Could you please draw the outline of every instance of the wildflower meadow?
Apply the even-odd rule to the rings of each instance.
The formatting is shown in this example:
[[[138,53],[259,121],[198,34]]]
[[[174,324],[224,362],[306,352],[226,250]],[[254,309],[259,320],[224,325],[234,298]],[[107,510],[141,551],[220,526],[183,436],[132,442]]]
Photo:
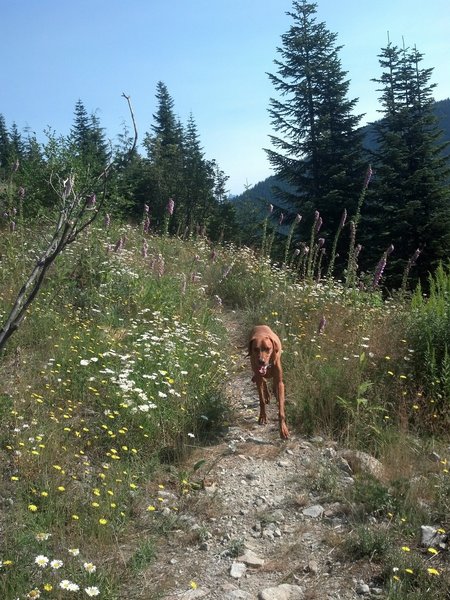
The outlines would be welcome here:
[[[154,559],[159,535],[169,535],[178,513],[172,496],[194,496],[196,487],[188,474],[176,475],[178,462],[192,450],[212,443],[232,420],[224,387],[237,357],[230,340],[232,332],[241,338],[244,353],[246,332],[255,323],[268,323],[283,339],[288,418],[294,432],[305,436],[322,435],[381,459],[390,477],[384,484],[362,477],[353,492],[355,529],[345,548],[350,555],[378,561],[387,598],[445,598],[449,586],[448,547],[419,548],[414,534],[425,516],[438,524],[441,536],[447,533],[450,491],[448,420],[449,382],[449,272],[443,265],[431,281],[431,295],[426,298],[420,289],[413,294],[383,295],[380,290],[381,265],[375,267],[376,286],[362,288],[354,284],[355,271],[347,282],[326,277],[320,262],[319,215],[315,220],[310,254],[291,248],[293,229],[301,224],[295,219],[279,264],[273,264],[268,249],[275,234],[265,225],[262,249],[209,242],[203,235],[180,237],[150,231],[142,226],[117,223],[109,216],[84,231],[56,260],[20,327],[2,352],[0,367],[0,441],[2,488],[0,495],[0,596],[5,599],[89,597],[117,600],[132,596],[137,574]],[[1,234],[0,323],[4,320],[45,239],[46,231],[22,225]],[[363,520],[372,514],[382,515],[384,531],[382,537]],[[352,248],[352,269],[357,252]]]

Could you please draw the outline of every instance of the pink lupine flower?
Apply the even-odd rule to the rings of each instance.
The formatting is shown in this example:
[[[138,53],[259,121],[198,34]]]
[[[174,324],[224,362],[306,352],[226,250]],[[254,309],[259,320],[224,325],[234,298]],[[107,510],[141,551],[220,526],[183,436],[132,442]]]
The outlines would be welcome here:
[[[373,174],[373,172],[370,163],[366,172],[363,188],[364,190],[367,189]]]
[[[158,254],[156,266],[156,271],[159,277],[161,277],[164,275],[165,267],[165,263],[164,258],[162,254]]]
[[[124,238],[121,236],[114,246],[114,252],[120,252],[122,249],[124,245]]]
[[[385,268],[387,263],[387,258],[389,254],[391,254],[395,247],[391,244],[384,253],[382,257],[376,267],[372,284],[373,288],[377,287],[383,274]]]
[[[315,233],[317,234],[320,230],[323,223],[323,221],[321,217],[319,216],[316,222],[315,229]]]
[[[171,216],[173,215],[175,203],[173,199],[171,198],[170,197],[166,208],[169,215]]]
[[[319,238],[318,240],[318,244],[319,248],[322,248],[325,243],[325,239],[323,238]]]
[[[107,228],[109,228],[111,222],[111,218],[110,213],[106,213],[104,219],[104,226]]]
[[[142,251],[142,256],[145,258],[147,258],[148,254],[148,243],[146,239],[143,240]]]
[[[319,323],[318,328],[318,334],[323,334],[325,327],[327,323],[325,316],[322,316]]]
[[[150,217],[147,215],[144,220],[143,225],[143,233],[147,234],[149,232],[150,224]]]
[[[212,249],[211,253],[209,259],[210,257],[211,262],[215,262],[215,261],[217,257],[217,253],[216,249]]]
[[[373,287],[377,287],[384,271],[387,262],[385,254],[377,265],[373,280]]]
[[[149,206],[148,204],[144,204],[144,213],[148,214],[149,212]]]

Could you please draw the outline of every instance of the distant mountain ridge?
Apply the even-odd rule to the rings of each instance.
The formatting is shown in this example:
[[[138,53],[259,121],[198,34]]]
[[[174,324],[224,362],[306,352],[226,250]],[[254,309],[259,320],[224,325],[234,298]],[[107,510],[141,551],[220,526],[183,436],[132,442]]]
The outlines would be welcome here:
[[[261,213],[267,209],[267,205],[271,204],[275,205],[280,209],[289,211],[290,208],[288,203],[282,201],[273,194],[273,186],[288,190],[290,185],[278,179],[276,175],[272,175],[250,187],[241,194],[230,199],[235,205],[239,214],[250,201],[259,204],[259,211],[256,205],[252,207],[257,213]],[[438,119],[440,129],[442,129],[443,135],[439,142],[450,142],[450,99],[436,101],[434,105],[434,112]],[[362,127],[363,135],[364,133],[363,144],[367,150],[373,150],[376,145],[375,138],[374,125],[370,123]],[[447,151],[450,155],[450,146]]]

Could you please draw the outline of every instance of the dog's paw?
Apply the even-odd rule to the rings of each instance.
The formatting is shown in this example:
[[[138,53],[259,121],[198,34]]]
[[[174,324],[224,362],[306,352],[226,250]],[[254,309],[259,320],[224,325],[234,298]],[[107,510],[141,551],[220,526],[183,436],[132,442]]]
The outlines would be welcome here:
[[[289,431],[285,423],[283,422],[284,423],[280,423],[280,435],[281,439],[287,440],[289,437]]]

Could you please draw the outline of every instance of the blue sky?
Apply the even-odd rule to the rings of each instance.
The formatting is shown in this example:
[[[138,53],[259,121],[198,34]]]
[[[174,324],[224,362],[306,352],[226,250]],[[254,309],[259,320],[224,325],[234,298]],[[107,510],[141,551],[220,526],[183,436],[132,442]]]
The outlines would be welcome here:
[[[175,112],[184,124],[193,113],[207,159],[215,158],[229,178],[228,189],[235,194],[273,174],[263,149],[269,146],[269,134],[273,133],[267,109],[274,91],[265,73],[276,73],[273,61],[277,56],[276,49],[292,21],[285,13],[293,8],[290,0],[0,0],[2,31],[0,38],[1,72],[0,109],[9,127],[14,121],[21,130],[29,126],[41,140],[44,129],[50,125],[57,133],[66,134],[70,130],[75,103],[81,98],[88,112],[96,112],[109,138],[115,138],[129,118],[122,91],[131,96],[140,136],[150,129],[156,107],[155,95],[157,82],[161,80],[166,84],[175,104]],[[388,30],[392,43],[399,45],[416,46],[425,56],[423,67],[434,67],[435,99],[450,98],[450,13],[448,0],[318,0],[318,19],[325,22],[329,30],[338,33],[338,43],[345,46],[338,56],[351,81],[349,97],[359,98],[357,113],[367,113],[361,123],[377,118],[377,86],[371,79],[380,75],[377,54],[386,43]]]

